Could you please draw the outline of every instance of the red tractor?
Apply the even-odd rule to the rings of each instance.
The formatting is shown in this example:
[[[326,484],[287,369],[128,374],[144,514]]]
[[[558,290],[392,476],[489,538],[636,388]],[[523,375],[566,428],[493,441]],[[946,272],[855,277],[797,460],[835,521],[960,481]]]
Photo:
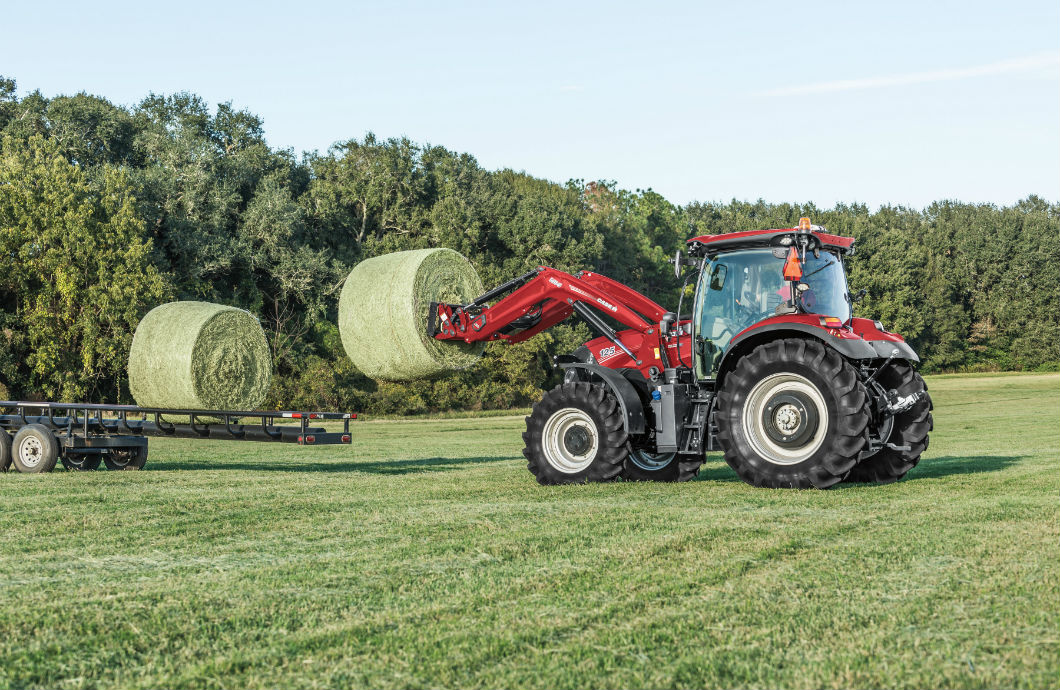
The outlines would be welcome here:
[[[757,486],[779,488],[827,488],[841,481],[889,483],[899,479],[918,463],[932,428],[931,402],[924,381],[913,367],[920,359],[899,335],[886,331],[880,322],[851,316],[855,298],[849,294],[843,260],[854,252],[854,238],[830,235],[804,217],[797,227],[694,237],[673,261],[678,279],[686,266],[697,269],[696,295],[689,320],[669,311],[637,291],[588,270],[572,275],[544,266],[491,290],[467,305],[432,303],[427,332],[439,340],[520,342],[575,314],[600,336],[555,362],[565,370],[563,382],[545,394],[526,421],[525,451],[529,469],[543,485],[617,479],[687,481],[697,474],[707,451],[722,449],[726,461],[744,481]]]

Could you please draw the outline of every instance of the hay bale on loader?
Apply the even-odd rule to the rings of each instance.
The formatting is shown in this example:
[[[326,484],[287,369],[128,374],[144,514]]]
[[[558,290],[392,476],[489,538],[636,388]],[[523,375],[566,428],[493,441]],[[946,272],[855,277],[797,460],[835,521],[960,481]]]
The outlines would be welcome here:
[[[468,368],[478,360],[485,347],[480,343],[442,342],[427,336],[428,305],[433,302],[466,304],[483,292],[482,283],[473,266],[460,254],[450,249],[438,248],[397,252],[368,259],[356,265],[347,278],[340,297],[338,325],[345,350],[356,367],[370,378],[387,381],[406,381],[437,376],[444,373]]]
[[[272,368],[270,351],[262,328],[256,317],[244,310],[228,306],[196,301],[184,301],[163,304],[150,311],[141,321],[135,332],[130,352],[128,369],[130,390],[138,405],[145,407],[180,409],[255,410],[264,402],[271,382]]]

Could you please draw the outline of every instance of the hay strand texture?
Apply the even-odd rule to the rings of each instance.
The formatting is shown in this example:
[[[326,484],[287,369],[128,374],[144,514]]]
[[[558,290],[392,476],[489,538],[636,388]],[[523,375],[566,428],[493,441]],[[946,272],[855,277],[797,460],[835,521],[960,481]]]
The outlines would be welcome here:
[[[271,355],[262,327],[251,313],[233,307],[203,302],[183,301],[160,305],[146,314],[136,329],[130,353],[128,370],[131,393],[139,406],[172,409],[255,410],[264,402],[271,380]]]
[[[427,336],[428,307],[431,301],[465,304],[483,292],[482,283],[473,266],[460,254],[450,249],[439,248],[397,252],[368,259],[356,265],[347,278],[339,302],[339,328],[345,350],[356,367],[372,380],[405,381],[434,377],[447,372],[469,368],[481,355],[485,345],[450,341],[439,341]]]

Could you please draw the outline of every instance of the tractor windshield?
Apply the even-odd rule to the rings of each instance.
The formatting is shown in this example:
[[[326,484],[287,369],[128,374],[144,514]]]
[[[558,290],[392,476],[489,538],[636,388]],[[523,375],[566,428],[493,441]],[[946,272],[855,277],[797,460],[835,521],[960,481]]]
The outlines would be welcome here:
[[[745,328],[774,315],[778,306],[789,301],[791,284],[783,279],[784,254],[778,258],[770,247],[737,251],[715,255],[704,268],[696,294],[695,310],[698,348],[697,370],[700,377],[708,377],[714,374],[730,340]],[[797,307],[802,312],[836,317],[845,322],[851,317],[851,311],[843,265],[838,256],[823,250],[818,258],[808,252],[802,267],[803,276],[801,283],[809,287],[798,294]]]

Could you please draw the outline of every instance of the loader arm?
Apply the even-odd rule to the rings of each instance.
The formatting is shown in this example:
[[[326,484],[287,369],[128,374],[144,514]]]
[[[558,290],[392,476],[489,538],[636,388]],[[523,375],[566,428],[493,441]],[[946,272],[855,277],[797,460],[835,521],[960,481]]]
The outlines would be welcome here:
[[[544,266],[489,291],[466,305],[432,303],[429,312],[428,335],[439,340],[461,340],[468,343],[500,340],[511,343],[525,341],[576,313],[600,334],[606,336],[631,357],[637,359],[631,349],[596,312],[601,312],[645,336],[658,333],[659,322],[668,311],[640,293],[607,277],[592,272],[581,272],[575,275]],[[500,297],[492,306],[486,303]]]

